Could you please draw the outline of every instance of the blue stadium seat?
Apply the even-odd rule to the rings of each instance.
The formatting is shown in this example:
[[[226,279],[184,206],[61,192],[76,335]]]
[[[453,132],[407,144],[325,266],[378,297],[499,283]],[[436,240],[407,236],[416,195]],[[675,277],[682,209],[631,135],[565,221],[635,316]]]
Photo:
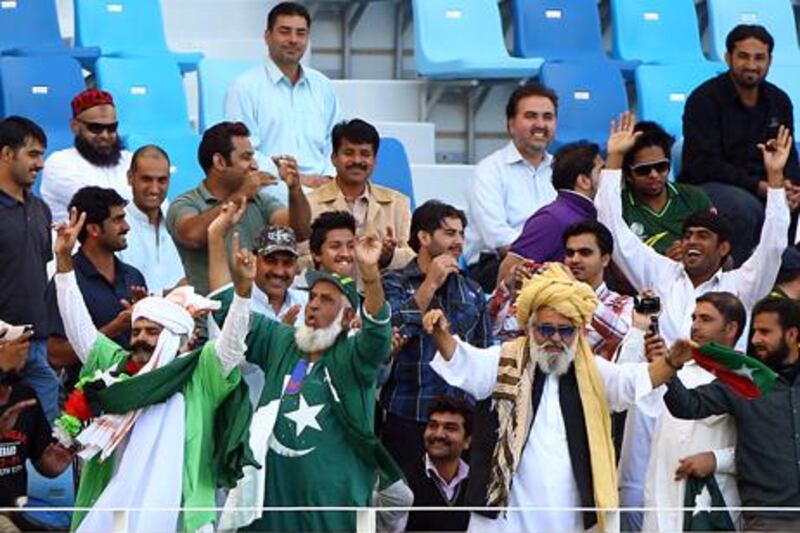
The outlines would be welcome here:
[[[74,0],[75,26],[75,40],[77,46],[99,46],[106,57],[133,57],[168,56],[179,64],[182,72],[195,71],[204,54],[197,52],[173,52],[168,49],[166,41],[162,14],[159,0]]]
[[[175,62],[164,56],[160,58],[111,58],[101,57],[96,64],[96,79],[98,87],[110,92],[114,96],[121,133],[126,136],[132,134],[180,136],[194,133],[189,121],[186,98],[179,69]]]
[[[708,22],[711,55],[713,59],[723,61],[726,50],[725,42],[727,34],[738,24],[758,24],[767,28],[775,40],[775,47],[773,53],[773,64],[800,64],[800,51],[798,47],[797,27],[791,0],[707,0]]]
[[[609,60],[599,60],[591,62],[557,63],[546,63],[541,70],[541,82],[551,88],[559,95],[558,126],[557,144],[561,145],[580,140],[588,140],[599,144],[604,148],[608,135],[610,122],[620,114],[628,109],[628,104],[624,81],[619,70]]]
[[[701,63],[666,65],[641,65],[636,72],[635,79],[638,107],[638,114],[640,119],[658,122],[667,131],[674,136],[680,137],[682,133],[682,118],[685,101],[689,95],[698,85],[720,73],[723,65],[707,62]]]
[[[697,15],[694,0],[638,0],[634,2],[627,0],[610,0],[611,14],[613,53],[614,57],[629,60],[637,59],[645,63],[691,63],[705,61],[702,49]]]
[[[98,47],[78,48],[70,48],[66,46],[60,33],[55,0],[25,0],[19,1],[1,2],[0,7],[0,54],[5,55],[26,55],[69,54],[88,66],[99,56],[100,51]]]
[[[261,63],[257,61],[247,60],[221,60],[204,58],[200,63],[198,69],[199,115],[199,129],[202,133],[211,126],[223,120],[224,112],[224,102],[228,87],[239,75]]]
[[[522,57],[540,57],[549,62],[564,61],[596,61],[607,59],[601,33],[601,23],[596,0],[511,0],[514,31],[514,55]],[[639,61],[614,61],[615,66],[631,76]]]
[[[505,46],[500,12],[496,0],[412,0],[415,41],[415,59],[417,72],[421,75],[433,79],[485,79],[530,78],[536,76],[543,61],[537,58],[512,58]]]
[[[415,209],[415,204],[411,171],[408,157],[404,147],[399,140],[389,137],[381,137],[376,164],[371,179],[375,183],[398,191],[408,196],[411,202],[411,209]]]
[[[44,129],[48,138],[48,152],[73,145],[73,135],[69,127],[71,116],[70,102],[75,95],[86,88],[80,65],[76,60],[67,55],[46,55],[44,56],[0,57],[0,108],[3,116],[16,115],[24,116],[34,121]]]
[[[140,147],[149,144],[155,144],[166,151],[170,159],[170,185],[167,197],[170,201],[186,191],[195,187],[203,180],[205,175],[198,162],[198,147],[200,143],[200,136],[192,133],[181,135],[165,135],[155,134],[151,135],[135,134],[128,136],[126,140],[126,147],[133,152]]]

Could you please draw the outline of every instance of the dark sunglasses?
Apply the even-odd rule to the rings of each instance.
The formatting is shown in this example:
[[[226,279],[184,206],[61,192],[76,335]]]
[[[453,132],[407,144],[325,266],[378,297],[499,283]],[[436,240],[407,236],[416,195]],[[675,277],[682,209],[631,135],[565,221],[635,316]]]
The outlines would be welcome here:
[[[97,135],[102,133],[105,131],[111,134],[117,133],[119,123],[115,122],[106,124],[104,123],[89,122],[78,119],[82,124],[84,124],[91,133]]]
[[[557,332],[561,339],[567,341],[573,338],[577,330],[577,328],[573,326],[564,326],[542,325],[535,325],[535,329],[539,335],[545,338],[552,338]]]
[[[636,175],[642,177],[649,176],[651,172],[654,168],[658,174],[669,172],[670,166],[670,160],[666,159],[650,163],[646,163],[630,167],[631,172]]]

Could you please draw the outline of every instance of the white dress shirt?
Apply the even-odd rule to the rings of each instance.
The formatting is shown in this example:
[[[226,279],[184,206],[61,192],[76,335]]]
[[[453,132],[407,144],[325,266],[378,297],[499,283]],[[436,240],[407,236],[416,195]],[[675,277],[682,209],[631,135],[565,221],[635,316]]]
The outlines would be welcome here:
[[[560,380],[552,374],[547,376],[531,432],[512,482],[509,507],[530,507],[553,508],[580,507],[580,499],[568,451],[566,431],[558,393]],[[431,363],[431,368],[449,384],[469,393],[479,400],[489,398],[496,383],[501,346],[479,349],[456,338],[457,348],[449,362],[438,352]],[[472,512],[469,528],[472,532],[547,531],[583,531],[582,513],[574,511],[520,511],[507,513],[493,520]],[[595,361],[604,386],[609,408],[614,411],[624,410],[635,405],[637,401],[651,393],[652,385],[647,365],[616,365],[596,355]]]
[[[331,161],[331,135],[333,127],[341,120],[339,104],[331,81],[317,70],[302,65],[299,80],[294,85],[269,57],[265,64],[254,68],[239,76],[229,88],[226,96],[224,113],[226,120],[243,121],[250,130],[250,139],[257,152],[257,160],[261,168],[276,175],[278,171],[269,157],[287,154],[296,157],[301,174],[317,174],[335,176],[335,170]]]
[[[129,151],[123,149],[119,163],[112,167],[101,167],[93,165],[87,160],[74,147],[54,152],[46,159],[43,171],[41,189],[41,196],[51,209],[54,223],[68,220],[68,206],[74,194],[80,189],[87,186],[95,186],[113,189],[129,202],[133,198],[127,179],[127,173],[129,169],[132,155]]]
[[[158,226],[153,226],[145,214],[131,201],[126,207],[126,219],[130,227],[130,231],[127,235],[127,248],[116,253],[118,257],[124,262],[136,267],[144,275],[149,292],[156,295],[161,295],[165,289],[172,289],[185,275],[181,259],[173,240],[167,230],[163,213],[166,209],[162,205],[162,216]]]
[[[252,290],[251,311],[261,314],[272,320],[280,322],[291,307],[295,305],[300,305],[300,311],[297,320],[296,325],[303,324],[304,310],[308,300],[308,291],[291,288],[288,289],[282,305],[278,313],[275,313],[274,309],[270,303],[267,295],[254,284]]]
[[[765,219],[759,243],[748,260],[737,269],[725,272],[720,269],[707,281],[696,287],[692,283],[682,264],[659,254],[640,240],[622,219],[621,186],[621,172],[617,170],[602,170],[599,188],[595,201],[598,212],[598,220],[609,228],[615,240],[613,259],[636,289],[640,291],[646,288],[652,289],[661,299],[662,309],[659,322],[661,334],[667,343],[671,344],[680,338],[690,338],[691,315],[695,307],[696,298],[707,292],[720,291],[732,293],[740,299],[746,310],[751,310],[757,301],[768,295],[774,284],[780,266],[782,253],[786,247],[790,216],[784,188],[769,188],[765,211]],[[744,335],[737,346],[743,348],[746,341]]]
[[[509,142],[506,146],[489,155],[476,165],[474,177],[467,188],[467,220],[465,254],[468,265],[477,262],[481,252],[487,252],[512,244],[520,234],[527,219],[541,207],[555,200],[556,192],[552,185],[552,157],[548,152],[538,167],[534,167],[522,157],[513,142]]]
[[[715,478],[727,507],[738,507],[740,503],[736,478],[735,457],[736,432],[734,419],[728,415],[713,416],[700,420],[682,420],[674,418],[665,407],[655,426],[646,478],[645,493],[645,507],[657,507],[663,509],[683,507],[686,481],[675,481],[674,476],[679,464],[679,460],[701,452],[714,452],[717,464]],[[646,511],[644,518],[643,531],[680,531],[683,527],[683,513],[666,511]],[[676,374],[688,390],[714,381],[716,377],[691,361]],[[738,512],[731,512],[732,522],[737,523]]]

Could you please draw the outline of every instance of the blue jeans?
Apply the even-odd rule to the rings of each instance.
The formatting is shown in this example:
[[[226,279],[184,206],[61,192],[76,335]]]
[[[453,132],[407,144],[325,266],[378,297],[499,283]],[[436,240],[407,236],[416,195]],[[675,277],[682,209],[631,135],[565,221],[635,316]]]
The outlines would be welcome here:
[[[47,358],[47,340],[32,340],[26,365],[23,371],[23,381],[35,391],[48,422],[52,424],[55,419],[59,415],[58,398],[58,390],[59,386],[57,377]]]
[[[740,187],[716,182],[709,182],[701,185],[720,214],[724,215],[730,223],[732,231],[732,250],[731,254],[736,267],[740,266],[751,254],[760,239],[760,235],[764,219],[764,203],[753,193]]]

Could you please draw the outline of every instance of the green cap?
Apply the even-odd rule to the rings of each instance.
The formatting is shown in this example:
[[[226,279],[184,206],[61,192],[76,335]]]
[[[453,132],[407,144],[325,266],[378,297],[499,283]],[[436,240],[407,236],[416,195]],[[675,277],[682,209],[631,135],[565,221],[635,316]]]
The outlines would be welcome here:
[[[359,298],[356,281],[352,278],[348,276],[342,276],[336,273],[332,273],[316,270],[307,270],[305,277],[309,291],[318,281],[327,281],[335,285],[347,298],[354,310],[358,311],[359,307]]]

